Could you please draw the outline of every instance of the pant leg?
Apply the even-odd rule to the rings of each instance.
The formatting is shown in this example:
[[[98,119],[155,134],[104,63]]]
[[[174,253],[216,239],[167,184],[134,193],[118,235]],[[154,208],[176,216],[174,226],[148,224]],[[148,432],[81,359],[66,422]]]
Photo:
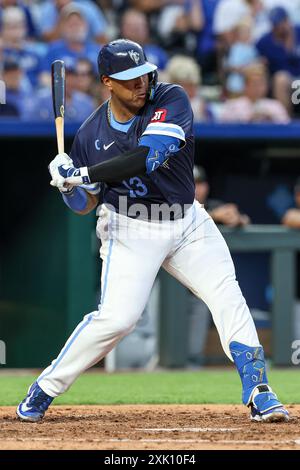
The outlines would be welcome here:
[[[187,287],[198,297],[202,299],[207,305],[212,314],[213,319],[219,334],[222,346],[227,356],[232,360],[229,345],[233,340],[250,346],[258,346],[259,342],[254,322],[236,279],[234,266],[227,246],[220,232],[205,210],[196,202],[193,207],[193,222],[188,221],[188,230],[183,229],[184,236],[174,251],[165,261],[163,266],[166,270]]]
[[[55,397],[67,390],[80,374],[101,360],[116,344],[123,337],[133,329],[145,306],[158,271],[170,248],[168,241],[152,235],[152,239],[139,237],[137,232],[140,222],[116,215],[107,210],[100,222],[100,228],[102,245],[100,253],[103,260],[101,283],[102,289],[101,303],[98,311],[87,314],[70,337],[59,355],[45,371],[38,377],[38,382],[42,389],[48,394]],[[142,230],[147,228],[147,223],[143,221]],[[115,227],[110,227],[112,217],[116,220],[111,224]]]

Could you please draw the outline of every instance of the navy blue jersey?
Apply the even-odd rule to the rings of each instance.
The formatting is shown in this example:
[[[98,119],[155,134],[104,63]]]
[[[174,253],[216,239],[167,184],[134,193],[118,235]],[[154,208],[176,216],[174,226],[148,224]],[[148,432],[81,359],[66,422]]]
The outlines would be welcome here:
[[[162,83],[158,83],[154,100],[145,104],[126,133],[115,129],[110,125],[108,117],[108,102],[104,103],[86,120],[78,131],[74,140],[70,155],[76,167],[91,166],[112,158],[138,146],[141,136],[150,134],[176,136],[181,140],[183,145],[179,151],[171,155],[164,164],[148,175],[147,174],[133,177],[113,184],[106,184],[103,193],[103,202],[113,205],[119,211],[119,196],[127,196],[127,207],[137,203],[146,205],[167,203],[169,205],[176,203],[181,205],[192,204],[194,199],[193,161],[194,155],[193,115],[189,100],[183,88],[177,85]]]

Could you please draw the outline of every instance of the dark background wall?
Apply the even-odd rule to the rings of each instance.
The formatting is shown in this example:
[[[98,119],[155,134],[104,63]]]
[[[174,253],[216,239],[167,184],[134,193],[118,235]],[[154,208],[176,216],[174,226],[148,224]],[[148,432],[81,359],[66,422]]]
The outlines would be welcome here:
[[[50,358],[55,357],[68,336],[82,317],[96,307],[95,263],[95,254],[92,249],[92,235],[96,215],[81,217],[72,214],[62,202],[58,191],[50,187],[47,165],[56,153],[55,141],[51,139],[8,139],[1,142],[1,165],[4,177],[1,186],[2,211],[0,257],[0,338],[7,344],[7,367],[43,367],[47,365]],[[66,152],[70,147],[70,140],[66,141]]]

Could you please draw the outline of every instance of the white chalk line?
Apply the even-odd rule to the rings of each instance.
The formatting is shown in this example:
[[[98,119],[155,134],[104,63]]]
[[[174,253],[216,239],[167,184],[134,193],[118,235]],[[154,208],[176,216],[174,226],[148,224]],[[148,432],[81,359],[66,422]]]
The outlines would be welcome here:
[[[131,439],[121,439],[115,438],[113,439],[106,440],[106,442],[130,442],[135,443],[140,442],[151,443],[162,443],[166,442],[173,443],[210,443],[216,446],[218,443],[227,444],[262,444],[260,445],[269,444],[276,445],[289,444],[293,444],[300,445],[300,439],[292,440],[275,441],[269,440],[230,440],[232,439],[225,440],[225,439],[213,441],[210,439],[141,439],[137,440]]]
[[[212,445],[223,444],[229,444],[227,445],[236,444],[245,445],[249,444],[268,445],[300,445],[300,439],[280,440],[241,440],[233,439],[235,440],[227,439],[217,440],[213,441],[209,439],[170,439],[165,438],[149,439],[139,439],[117,438],[102,439],[72,438],[67,439],[57,438],[29,437],[27,438],[0,438],[0,448],[1,446],[1,442],[47,442],[51,443],[54,442],[64,443],[68,442],[99,443],[103,444],[106,443],[199,443],[197,444],[205,443],[211,443]]]
[[[153,432],[195,432],[193,433],[202,432],[220,432],[222,433],[238,431],[242,429],[243,428],[237,427],[239,428],[211,428],[207,427],[197,428],[192,428],[184,427],[182,428],[136,428],[134,429],[138,431]]]

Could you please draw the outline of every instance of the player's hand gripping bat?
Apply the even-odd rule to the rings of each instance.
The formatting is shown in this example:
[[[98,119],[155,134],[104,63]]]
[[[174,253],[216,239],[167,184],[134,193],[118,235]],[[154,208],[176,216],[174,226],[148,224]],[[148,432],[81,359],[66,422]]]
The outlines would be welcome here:
[[[58,151],[59,154],[64,153],[64,123],[65,101],[65,66],[63,61],[59,60],[55,60],[52,64],[51,70],[52,86],[52,95],[53,105],[55,120]]]

